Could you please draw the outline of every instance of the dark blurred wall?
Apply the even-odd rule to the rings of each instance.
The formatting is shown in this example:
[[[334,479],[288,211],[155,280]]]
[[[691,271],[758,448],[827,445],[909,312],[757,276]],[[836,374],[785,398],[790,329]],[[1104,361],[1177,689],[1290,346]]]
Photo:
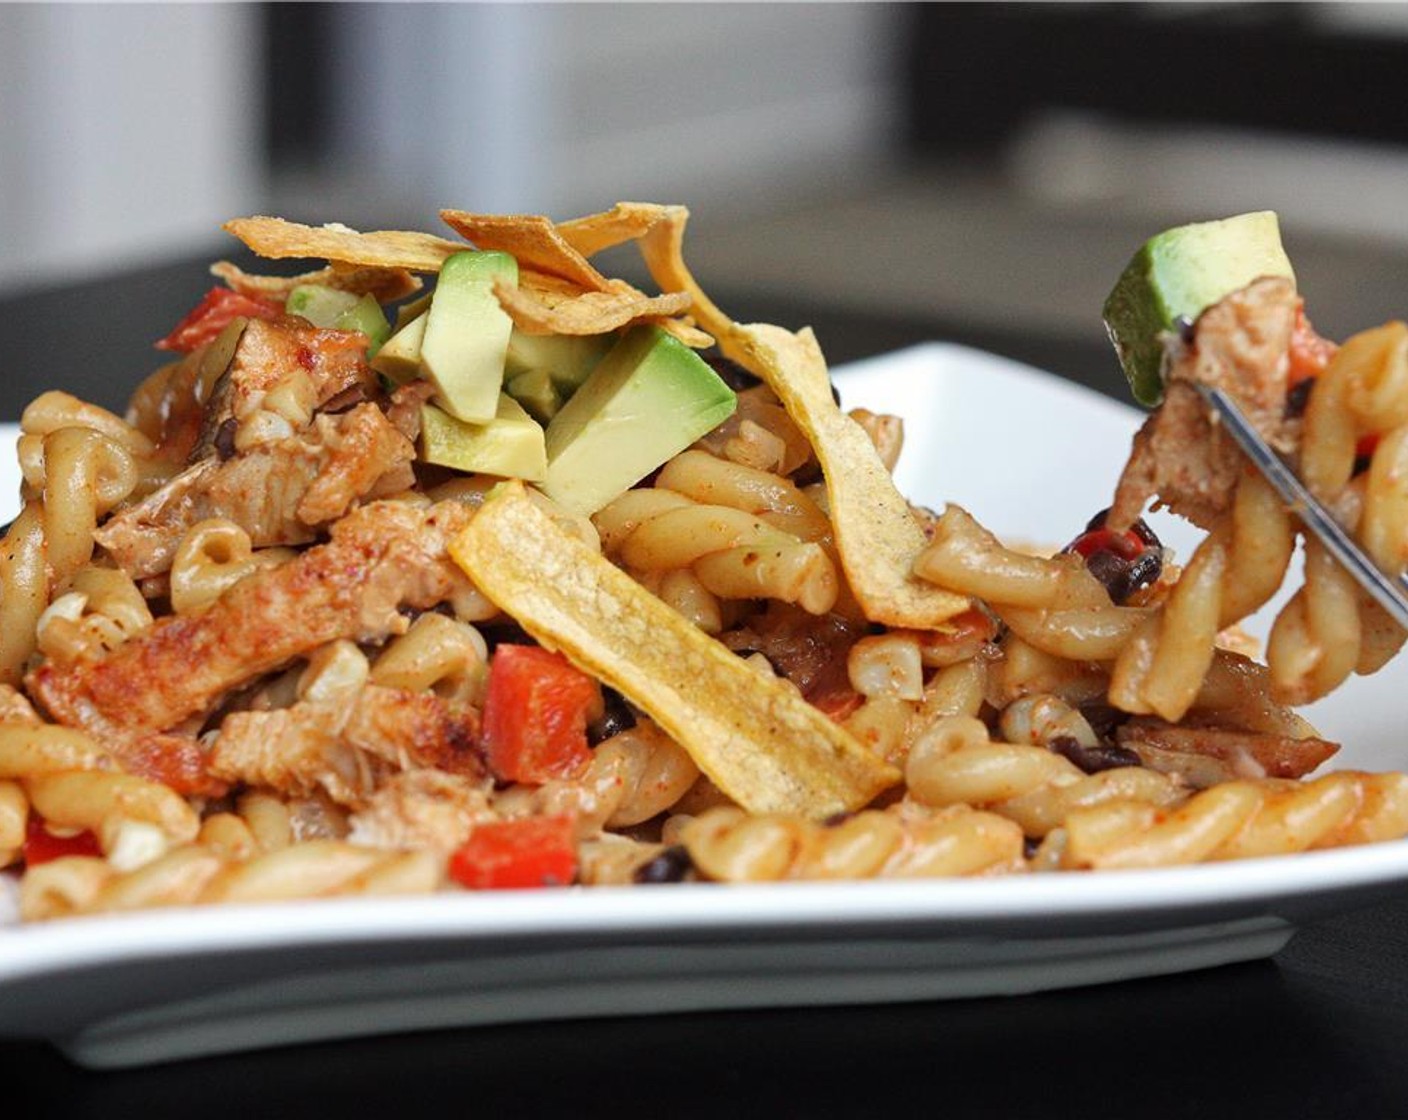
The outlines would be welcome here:
[[[1394,19],[1375,32],[1366,22],[1337,21],[1327,4],[925,4],[908,7],[906,135],[916,155],[938,156],[995,149],[1038,113],[1052,108],[1094,111],[1128,122],[1154,124],[1204,124],[1324,137],[1408,143],[1408,35],[1393,34]],[[1366,14],[1394,15],[1382,6],[1365,5]]]

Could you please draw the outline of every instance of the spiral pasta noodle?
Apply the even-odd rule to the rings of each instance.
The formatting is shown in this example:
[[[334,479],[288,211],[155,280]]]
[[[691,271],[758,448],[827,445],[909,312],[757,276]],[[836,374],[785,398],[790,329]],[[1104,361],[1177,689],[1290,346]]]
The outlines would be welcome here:
[[[1023,839],[1020,829],[1007,819],[963,806],[940,812],[868,810],[831,824],[775,815],[749,815],[730,807],[715,808],[684,824],[680,837],[693,862],[711,879],[727,882],[774,881],[784,879],[852,879],[975,876],[1013,871],[1023,864]]]

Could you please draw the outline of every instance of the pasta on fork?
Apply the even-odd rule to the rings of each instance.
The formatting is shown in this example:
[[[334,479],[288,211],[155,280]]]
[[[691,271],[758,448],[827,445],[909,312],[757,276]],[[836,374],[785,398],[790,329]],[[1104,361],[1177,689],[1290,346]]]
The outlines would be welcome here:
[[[1162,401],[1139,435],[1110,503],[1061,550],[1039,555],[1001,540],[966,509],[912,506],[891,478],[904,439],[901,419],[841,406],[812,333],[733,322],[706,295],[683,262],[684,208],[628,203],[573,221],[443,212],[454,237],[242,218],[226,227],[263,256],[316,261],[299,276],[259,276],[219,263],[219,285],[158,345],[174,358],[140,383],[123,418],[51,389],[21,419],[22,508],[0,547],[0,872],[17,882],[22,918],[40,920],[151,907],[465,890],[1080,873],[1288,854],[1408,836],[1408,776],[1320,769],[1338,750],[1293,709],[1386,664],[1405,635],[1310,541],[1303,584],[1274,623],[1264,665],[1248,657],[1233,627],[1263,607],[1284,582],[1299,533],[1295,518],[1209,423],[1191,381],[1227,386],[1386,571],[1408,567],[1408,327],[1393,323],[1335,345],[1314,334],[1292,280],[1277,274],[1244,276],[1158,338]],[[1191,519],[1208,535],[1180,564],[1140,518],[1152,499]],[[602,275],[590,258],[624,243],[638,246],[659,294]]]

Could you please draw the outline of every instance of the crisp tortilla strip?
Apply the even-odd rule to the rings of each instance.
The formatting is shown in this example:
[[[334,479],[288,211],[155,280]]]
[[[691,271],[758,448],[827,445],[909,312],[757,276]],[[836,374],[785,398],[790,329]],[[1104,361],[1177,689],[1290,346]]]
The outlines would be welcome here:
[[[708,349],[716,343],[714,337],[691,324],[687,318],[665,318],[644,320],[652,323],[693,349]]]
[[[605,333],[635,322],[677,315],[689,308],[690,298],[687,293],[680,292],[651,297],[620,281],[611,281],[609,290],[570,294],[521,285],[515,287],[500,283],[495,285],[495,295],[516,326],[530,334],[591,335]]]
[[[361,233],[338,223],[314,227],[273,217],[258,217],[233,219],[222,227],[259,255],[269,258],[312,258],[364,267],[401,268],[416,272],[438,272],[446,257],[470,248],[464,243],[414,231],[380,231]]]
[[[698,323],[676,334],[688,344],[700,348],[710,345],[732,326],[732,322],[707,296],[683,263],[683,238],[690,211],[685,206],[627,202],[618,202],[611,210],[557,224],[557,233],[569,244],[586,257],[635,240],[653,280],[664,292],[688,292],[691,298],[691,317]]]
[[[211,274],[222,280],[230,289],[245,295],[286,300],[296,286],[313,284],[320,285],[359,295],[370,294],[382,303],[399,300],[420,290],[423,285],[419,278],[403,268],[349,267],[330,266],[292,276],[251,275],[229,261],[219,261],[210,267]]]
[[[586,291],[608,291],[611,283],[561,236],[551,219],[541,215],[490,215],[448,209],[440,211],[440,218],[480,250],[499,250],[513,255],[521,267],[564,278]]]
[[[918,580],[910,573],[915,558],[928,542],[866,432],[835,404],[825,360],[810,329],[794,334],[774,325],[734,325],[726,336],[731,350],[745,367],[764,379],[811,442],[823,470],[838,551],[851,588],[868,619],[899,627],[933,630],[971,606],[968,598]]]
[[[794,813],[816,818],[861,807],[899,780],[900,774],[782,681],[763,677],[717,641],[702,632],[596,552],[562,530],[533,501],[520,482],[497,486],[468,526],[449,546],[450,554],[485,594],[547,648],[559,649],[580,668],[624,694],[683,746],[710,780],[741,806],[754,813]]]
[[[688,218],[688,210],[685,206],[648,203],[618,202],[610,210],[559,223],[556,228],[560,237],[585,257],[589,257],[607,249],[640,239],[662,224],[676,224],[682,229]]]

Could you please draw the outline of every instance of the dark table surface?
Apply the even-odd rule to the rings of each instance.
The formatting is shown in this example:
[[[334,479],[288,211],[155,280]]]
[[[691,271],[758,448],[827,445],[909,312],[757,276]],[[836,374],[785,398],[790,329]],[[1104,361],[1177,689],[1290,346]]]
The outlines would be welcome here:
[[[900,1107],[946,1117],[1408,1117],[1408,900],[1331,918],[1302,932],[1274,960],[1042,995],[885,1006],[713,1013],[439,1031],[195,1060],[131,1072],[80,1071],[42,1042],[0,1041],[0,1117],[318,1117],[468,1114],[499,1116],[865,1116]],[[208,286],[201,266],[180,262],[63,289],[0,298],[0,320],[10,325],[0,382],[0,420],[12,420],[39,389],[55,385],[118,409],[135,380],[155,364],[150,342]],[[1112,358],[1099,339],[1067,340],[934,321],[894,320],[721,291],[719,301],[741,318],[813,325],[834,363],[933,338],[965,342],[1024,360],[1112,393],[1120,388]]]

